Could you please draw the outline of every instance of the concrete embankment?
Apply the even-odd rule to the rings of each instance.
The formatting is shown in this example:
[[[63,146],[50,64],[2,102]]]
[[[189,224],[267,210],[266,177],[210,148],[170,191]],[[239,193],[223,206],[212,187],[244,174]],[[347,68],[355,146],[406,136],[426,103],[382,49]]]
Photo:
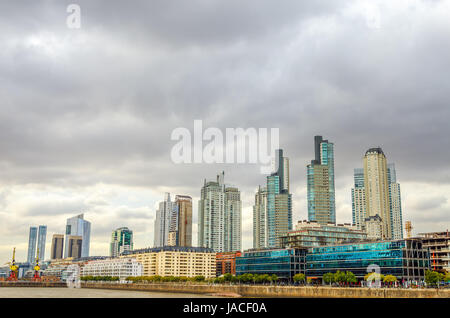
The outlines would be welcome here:
[[[317,298],[450,298],[450,289],[407,289],[385,288],[378,289],[374,288],[349,288],[327,287],[322,286],[318,287],[280,286],[261,286],[239,285],[220,285],[198,284],[164,283],[134,283],[130,284],[87,282],[83,282],[81,288],[126,290],[177,293],[203,294],[214,295],[222,295],[250,297],[294,297]],[[0,287],[66,287],[66,284],[61,282],[19,282],[0,282]]]
[[[380,289],[370,288],[357,288],[319,287],[277,286],[222,285],[194,284],[160,283],[138,284],[119,284],[97,283],[83,283],[82,288],[89,288],[124,289],[132,290],[183,293],[206,294],[221,294],[240,295],[244,297],[296,297],[329,298],[450,298],[450,289],[404,289],[384,288]]]
[[[0,287],[50,287],[67,287],[67,284],[63,282],[43,282],[23,281],[1,281],[0,283]]]

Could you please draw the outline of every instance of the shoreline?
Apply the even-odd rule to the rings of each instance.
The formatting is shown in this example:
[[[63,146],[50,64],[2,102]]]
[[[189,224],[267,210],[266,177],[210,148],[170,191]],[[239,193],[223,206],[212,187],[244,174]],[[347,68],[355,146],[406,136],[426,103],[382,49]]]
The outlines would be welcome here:
[[[267,297],[294,298],[450,298],[450,289],[410,289],[388,288],[335,287],[321,286],[291,286],[257,285],[223,285],[164,283],[137,283],[125,284],[115,283],[83,282],[80,288],[93,289],[120,290],[125,291],[142,291],[162,293],[191,294],[210,296],[233,298],[240,297],[259,297],[263,298]],[[66,284],[62,282],[0,282],[0,287],[40,287],[47,288],[66,287]]]

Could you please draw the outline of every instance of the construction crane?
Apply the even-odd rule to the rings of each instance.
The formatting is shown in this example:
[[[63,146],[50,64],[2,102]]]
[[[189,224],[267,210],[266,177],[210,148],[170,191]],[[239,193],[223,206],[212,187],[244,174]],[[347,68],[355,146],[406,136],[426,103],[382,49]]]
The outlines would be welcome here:
[[[16,249],[14,246],[13,251],[12,261],[6,264],[9,264],[10,272],[10,274],[8,278],[6,279],[9,281],[17,281],[18,279],[18,268],[19,268],[15,263],[15,250]]]
[[[41,279],[39,273],[40,268],[39,263],[39,249],[38,247],[35,262],[36,262],[34,268],[35,273],[34,271],[33,281],[40,281]]]
[[[413,229],[411,222],[412,221],[406,221],[405,224],[405,226],[407,238],[411,238],[412,229]]]

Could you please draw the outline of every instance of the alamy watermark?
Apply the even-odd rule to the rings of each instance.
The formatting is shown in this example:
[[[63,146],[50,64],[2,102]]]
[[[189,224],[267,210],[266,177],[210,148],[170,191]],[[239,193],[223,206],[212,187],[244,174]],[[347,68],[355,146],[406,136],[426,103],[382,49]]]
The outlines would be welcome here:
[[[368,287],[371,288],[381,288],[381,271],[380,266],[375,264],[372,264],[367,267],[367,273],[369,273],[369,275],[367,275],[366,282]]]
[[[81,287],[80,274],[80,267],[76,264],[72,264],[67,267],[65,274],[67,275],[66,278],[66,283],[68,288],[79,288]]]
[[[173,162],[177,164],[184,163],[216,163],[261,164],[260,171],[263,174],[269,174],[272,168],[271,163],[276,149],[279,149],[279,128],[246,128],[225,128],[225,138],[221,129],[214,127],[209,127],[203,131],[203,124],[202,120],[194,120],[193,137],[189,129],[180,127],[173,130],[171,136],[171,140],[178,141],[172,148],[171,153],[171,158]]]
[[[77,4],[71,4],[67,6],[66,12],[69,13],[66,20],[66,24],[69,29],[80,29],[81,27],[81,7]]]

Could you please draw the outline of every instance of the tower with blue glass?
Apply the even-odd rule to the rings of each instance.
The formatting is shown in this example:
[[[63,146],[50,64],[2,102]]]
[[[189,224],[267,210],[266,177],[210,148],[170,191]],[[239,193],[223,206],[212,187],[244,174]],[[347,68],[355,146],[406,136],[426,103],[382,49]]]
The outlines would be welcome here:
[[[307,189],[308,219],[311,221],[315,221],[321,224],[336,223],[335,202],[334,157],[334,144],[322,138],[322,136],[315,136],[314,139],[315,159],[307,166]]]
[[[269,176],[267,176],[267,230],[267,247],[281,247],[281,237],[286,235],[288,231],[292,231],[292,196],[289,191],[289,159],[283,156],[283,150],[279,149],[275,151],[275,163],[274,172]]]

